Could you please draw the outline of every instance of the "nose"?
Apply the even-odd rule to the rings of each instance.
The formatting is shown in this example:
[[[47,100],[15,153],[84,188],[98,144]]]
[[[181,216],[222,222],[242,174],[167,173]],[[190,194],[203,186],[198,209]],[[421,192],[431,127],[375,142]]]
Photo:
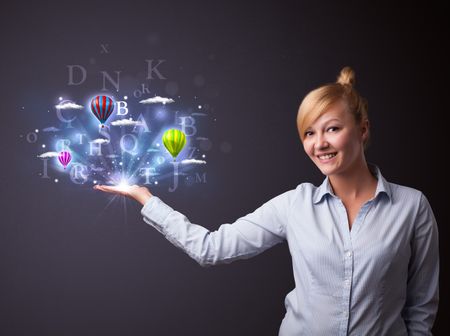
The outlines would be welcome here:
[[[322,134],[317,134],[316,140],[314,146],[315,150],[318,151],[322,151],[328,148],[329,147],[329,143],[327,142],[326,137]]]

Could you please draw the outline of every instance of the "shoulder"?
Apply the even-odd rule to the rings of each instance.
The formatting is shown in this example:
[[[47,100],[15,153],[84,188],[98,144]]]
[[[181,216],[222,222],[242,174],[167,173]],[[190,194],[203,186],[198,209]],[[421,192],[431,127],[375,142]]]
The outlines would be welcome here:
[[[390,184],[392,199],[395,211],[403,212],[407,212],[415,218],[418,218],[425,215],[425,216],[429,215],[433,213],[432,208],[427,198],[424,193],[420,190],[412,187],[401,185],[393,183],[388,183]]]
[[[303,183],[298,184],[295,189],[292,189],[291,191],[293,195],[298,196],[304,197],[309,195],[310,196],[312,197],[318,188],[318,187],[313,184],[309,182],[301,182]]]
[[[421,190],[411,187],[394,183],[388,182],[394,203],[399,204],[403,204],[403,205],[407,204],[414,205],[418,207],[422,201],[425,196],[423,194]]]
[[[396,184],[392,184],[393,193],[398,201],[397,202],[399,212],[408,211],[411,215],[413,220],[415,233],[414,234],[416,239],[424,237],[430,237],[431,233],[429,232],[437,232],[437,223],[431,206],[428,199],[422,191],[418,189],[406,186]]]
[[[295,203],[300,199],[304,199],[311,198],[315,191],[317,187],[312,184],[308,182],[298,184],[295,188],[286,191],[272,198],[269,202],[274,201],[279,202],[283,202],[289,205],[293,205]]]
[[[298,206],[299,204],[312,203],[315,196],[318,191],[318,187],[313,184],[309,182],[302,182],[296,186],[296,188],[289,191],[285,193],[289,200],[289,204],[292,206]]]

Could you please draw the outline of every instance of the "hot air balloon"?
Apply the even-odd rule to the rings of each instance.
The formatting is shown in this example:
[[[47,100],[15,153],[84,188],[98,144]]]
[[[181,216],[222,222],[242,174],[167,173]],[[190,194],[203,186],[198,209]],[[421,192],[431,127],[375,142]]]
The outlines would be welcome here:
[[[164,145],[171,155],[173,156],[174,160],[184,147],[186,143],[186,135],[181,131],[177,129],[168,129],[163,135],[162,140]]]
[[[100,122],[103,129],[104,125],[104,124],[109,117],[112,113],[114,109],[115,104],[113,99],[107,96],[101,95],[102,96],[97,96],[92,99],[91,102],[90,108],[92,112]]]
[[[69,151],[61,151],[58,156],[59,163],[60,162],[63,166],[65,170],[67,166],[70,163],[71,159],[71,155]]]

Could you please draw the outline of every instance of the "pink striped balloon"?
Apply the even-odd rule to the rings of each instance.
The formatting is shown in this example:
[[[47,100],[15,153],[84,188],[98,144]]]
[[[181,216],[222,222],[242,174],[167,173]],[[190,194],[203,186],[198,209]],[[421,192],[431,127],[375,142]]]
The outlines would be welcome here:
[[[59,153],[58,158],[59,161],[63,166],[65,170],[67,166],[70,163],[71,159],[71,155],[69,151],[63,151]]]

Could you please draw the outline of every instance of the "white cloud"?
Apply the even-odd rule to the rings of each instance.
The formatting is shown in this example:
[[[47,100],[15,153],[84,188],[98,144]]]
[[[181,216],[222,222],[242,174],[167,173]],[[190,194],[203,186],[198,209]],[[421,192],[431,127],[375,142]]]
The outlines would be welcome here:
[[[37,156],[39,158],[45,158],[58,157],[59,153],[57,152],[47,152]]]
[[[76,104],[72,102],[64,102],[54,106],[58,109],[64,109],[62,110],[69,109],[83,109],[83,106],[81,105]]]
[[[96,143],[100,144],[109,143],[109,140],[105,139],[98,138],[100,139],[96,139],[90,142],[92,143]]]
[[[57,128],[52,126],[53,127],[48,127],[43,129],[42,131],[45,132],[56,132],[61,130]]]
[[[143,100],[142,100],[138,103],[147,104],[153,104],[160,103],[165,104],[172,103],[175,101],[172,99],[159,96],[156,96],[154,97]]]
[[[102,171],[106,170],[102,167],[97,167],[93,164],[92,163],[90,167],[91,169],[91,170],[96,172],[98,171]]]
[[[186,159],[181,161],[181,164],[206,164],[206,161],[202,160],[190,159]]]
[[[140,121],[136,121],[129,119],[122,119],[120,120],[116,120],[112,122],[111,121],[111,125],[116,126],[139,126],[144,124]]]

